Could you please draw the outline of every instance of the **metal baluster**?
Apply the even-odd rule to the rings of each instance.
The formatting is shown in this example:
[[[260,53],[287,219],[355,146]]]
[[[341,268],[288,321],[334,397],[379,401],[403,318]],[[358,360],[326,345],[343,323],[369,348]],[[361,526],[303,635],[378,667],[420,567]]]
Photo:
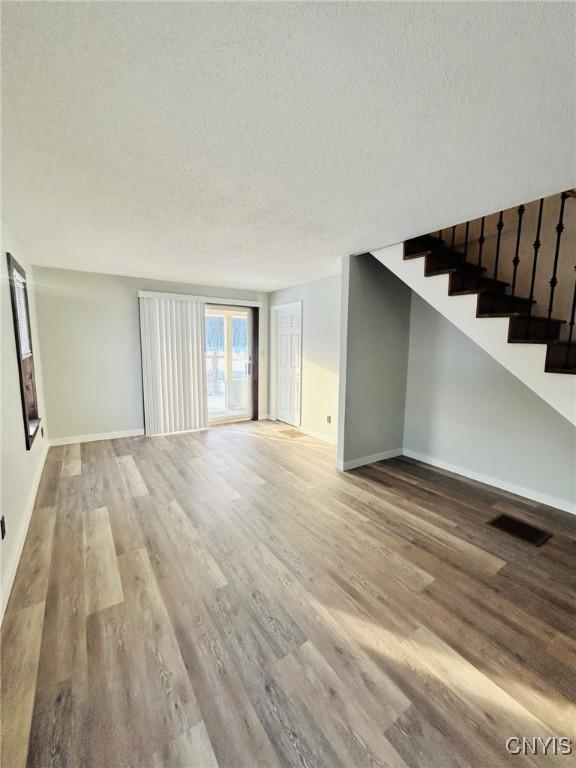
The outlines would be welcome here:
[[[527,339],[529,337],[530,319],[532,312],[537,265],[538,255],[541,244],[540,237],[544,203],[544,199],[542,198],[539,204],[539,209],[535,239],[533,245],[534,253],[529,297],[530,301],[528,308]]]
[[[479,246],[478,263],[477,261],[478,266],[482,267],[482,260],[483,248],[485,240],[484,232],[485,224],[485,217],[482,217],[481,222],[481,230],[479,240],[478,239]]]
[[[442,244],[443,241],[443,236],[442,238],[443,232],[443,230],[439,230],[438,235],[439,239]]]
[[[558,223],[556,226],[557,235],[552,277],[549,283],[550,287],[550,297],[548,309],[548,320],[551,321],[554,299],[555,289],[558,282],[557,277],[557,271],[562,233],[564,229],[564,225],[563,223],[565,203],[569,195],[564,192],[561,196],[561,203]]]
[[[451,231],[452,229],[451,238],[451,250],[454,250],[455,242],[455,238],[456,226],[452,226]]]
[[[469,236],[469,232],[470,222],[466,222],[465,235],[464,255],[464,259],[466,261],[467,259],[468,248]]]
[[[575,278],[571,314],[569,324],[569,332],[566,350],[565,368],[569,368],[570,352],[570,346],[572,343],[574,329],[576,310],[576,280]]]
[[[498,232],[494,269],[494,279],[497,279],[499,262],[501,239],[502,231],[504,226],[503,219],[503,211],[500,211],[498,222],[496,227]]]
[[[525,205],[520,205],[517,210],[518,216],[518,227],[515,251],[513,262],[514,267],[511,291],[511,295],[515,296],[515,290],[518,266],[520,261],[519,252],[521,237],[523,217],[525,212]]]

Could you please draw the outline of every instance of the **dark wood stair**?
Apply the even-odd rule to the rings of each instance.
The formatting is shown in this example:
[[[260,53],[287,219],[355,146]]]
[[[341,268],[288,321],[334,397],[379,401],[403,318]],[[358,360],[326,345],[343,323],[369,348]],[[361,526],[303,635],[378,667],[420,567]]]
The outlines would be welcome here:
[[[530,309],[534,302],[529,299],[491,291],[483,291],[478,294],[477,309],[477,317],[506,317],[519,314],[529,314]]]
[[[404,258],[418,257],[424,255],[427,251],[443,248],[444,244],[444,241],[434,236],[428,235],[424,235],[405,241]]]
[[[482,276],[485,271],[485,268],[469,263],[464,260],[464,255],[454,251],[447,251],[443,253],[432,251],[425,254],[425,275],[430,276],[444,274],[458,273],[471,276]]]
[[[478,293],[484,291],[503,293],[509,287],[509,283],[491,278],[481,274],[474,274],[462,271],[457,268],[450,273],[449,290],[449,295],[464,295]]]
[[[552,373],[565,373],[576,374],[576,342],[555,341],[557,342],[548,343],[547,350],[545,371]]]
[[[510,318],[508,340],[509,343],[543,343],[554,342],[558,340],[561,329],[565,322],[561,320],[555,319],[550,320],[546,317],[538,316],[517,315]]]
[[[407,241],[404,246],[404,260],[424,258],[424,272],[426,277],[444,274],[449,274],[449,295],[454,296],[472,294],[477,294],[477,318],[509,318],[508,342],[513,343],[528,343],[547,344],[546,371],[552,373],[576,374],[576,343],[563,342],[559,339],[564,320],[539,316],[532,314],[534,301],[529,298],[508,293],[510,283],[487,276],[485,267],[466,261],[465,254],[446,246],[442,238],[426,235]]]

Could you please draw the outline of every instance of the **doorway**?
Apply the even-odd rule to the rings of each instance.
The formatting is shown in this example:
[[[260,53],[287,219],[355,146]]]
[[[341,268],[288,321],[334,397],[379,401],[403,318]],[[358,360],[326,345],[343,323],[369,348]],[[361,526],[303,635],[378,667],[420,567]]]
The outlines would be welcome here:
[[[274,343],[274,358],[272,362],[273,415],[276,419],[297,427],[301,424],[301,378],[302,356],[302,301],[294,303],[272,307],[272,331]]]
[[[251,419],[253,414],[253,385],[253,314],[250,308],[216,305],[205,305],[205,345],[207,386],[208,424]]]

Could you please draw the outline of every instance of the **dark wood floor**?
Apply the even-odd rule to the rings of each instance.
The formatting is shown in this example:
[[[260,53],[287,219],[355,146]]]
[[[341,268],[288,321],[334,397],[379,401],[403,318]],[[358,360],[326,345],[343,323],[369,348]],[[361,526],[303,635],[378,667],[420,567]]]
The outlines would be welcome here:
[[[269,768],[283,766],[453,768],[569,764],[573,757],[510,756],[505,749],[510,736],[575,736],[574,536],[569,517],[408,460],[396,459],[344,474],[334,470],[334,449],[273,423],[247,423],[194,434],[93,443],[50,449],[28,537],[3,626],[2,766],[193,767]],[[539,549],[485,525],[499,511],[508,511],[553,530],[554,537]]]

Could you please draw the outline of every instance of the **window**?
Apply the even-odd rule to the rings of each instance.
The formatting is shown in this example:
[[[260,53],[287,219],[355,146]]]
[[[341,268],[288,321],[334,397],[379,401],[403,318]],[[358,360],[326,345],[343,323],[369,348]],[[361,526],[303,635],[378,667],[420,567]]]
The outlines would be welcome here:
[[[38,413],[33,353],[30,323],[26,275],[23,269],[11,255],[7,253],[8,265],[8,274],[10,286],[20,384],[26,445],[28,451],[31,447],[40,425],[40,419]]]

